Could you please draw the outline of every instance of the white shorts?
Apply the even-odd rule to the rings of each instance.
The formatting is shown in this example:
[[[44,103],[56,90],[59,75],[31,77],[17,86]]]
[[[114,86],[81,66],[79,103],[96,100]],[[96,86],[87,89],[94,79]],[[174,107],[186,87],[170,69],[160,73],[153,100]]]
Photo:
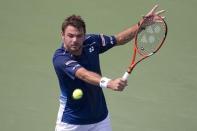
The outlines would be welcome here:
[[[55,131],[112,131],[111,124],[110,120],[109,115],[102,121],[97,123],[85,125],[76,125],[65,123],[60,121],[62,117],[64,106],[65,105],[60,102],[60,106],[59,110],[56,124]]]

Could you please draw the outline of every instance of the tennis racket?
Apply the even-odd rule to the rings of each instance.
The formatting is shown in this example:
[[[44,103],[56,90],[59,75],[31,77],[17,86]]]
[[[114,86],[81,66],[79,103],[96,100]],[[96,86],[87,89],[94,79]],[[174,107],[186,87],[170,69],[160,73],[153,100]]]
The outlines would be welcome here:
[[[139,25],[138,23],[138,29],[135,35],[134,40],[134,45],[132,59],[130,64],[127,70],[124,74],[122,78],[123,80],[127,80],[132,71],[136,66],[139,63],[143,60],[151,56],[157,52],[162,46],[166,38],[168,29],[167,26],[166,22],[164,20],[161,16],[154,14],[147,17],[144,17],[142,21]]]

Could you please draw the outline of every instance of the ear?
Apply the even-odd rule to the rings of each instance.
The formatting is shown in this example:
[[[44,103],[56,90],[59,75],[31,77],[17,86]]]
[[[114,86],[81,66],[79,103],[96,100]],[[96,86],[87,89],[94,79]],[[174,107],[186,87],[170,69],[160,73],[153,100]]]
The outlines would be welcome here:
[[[64,39],[64,32],[61,32],[61,38]]]

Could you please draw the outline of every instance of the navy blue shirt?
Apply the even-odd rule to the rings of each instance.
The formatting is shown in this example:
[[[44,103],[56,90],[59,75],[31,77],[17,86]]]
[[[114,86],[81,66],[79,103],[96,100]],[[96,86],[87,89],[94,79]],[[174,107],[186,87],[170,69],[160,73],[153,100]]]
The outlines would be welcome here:
[[[99,58],[99,54],[104,52],[113,47],[116,43],[115,37],[113,36],[98,35],[94,34],[87,35],[83,44],[83,50],[81,56],[75,56],[66,51],[63,45],[55,51],[53,58],[53,63],[59,82],[61,94],[60,95],[60,101],[64,103],[65,107],[61,121],[66,123],[83,125],[84,124],[90,124],[102,121],[107,117],[108,113],[106,103],[103,92],[101,87],[89,84],[75,77],[75,73],[78,69],[82,67],[88,70],[96,73],[101,74]],[[80,100],[75,100],[71,97],[73,92],[76,88],[80,88],[83,92],[83,96]]]

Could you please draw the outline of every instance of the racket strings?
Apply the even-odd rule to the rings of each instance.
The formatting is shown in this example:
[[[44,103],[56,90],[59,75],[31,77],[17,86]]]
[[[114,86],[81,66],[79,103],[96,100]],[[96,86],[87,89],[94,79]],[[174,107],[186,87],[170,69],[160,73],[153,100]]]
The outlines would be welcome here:
[[[143,55],[150,55],[156,52],[157,50],[160,46],[161,43],[162,45],[162,41],[165,36],[165,23],[161,22],[153,22],[155,23],[151,24],[148,26],[143,30],[139,33],[138,32],[137,41],[138,41],[137,46],[139,53]]]

